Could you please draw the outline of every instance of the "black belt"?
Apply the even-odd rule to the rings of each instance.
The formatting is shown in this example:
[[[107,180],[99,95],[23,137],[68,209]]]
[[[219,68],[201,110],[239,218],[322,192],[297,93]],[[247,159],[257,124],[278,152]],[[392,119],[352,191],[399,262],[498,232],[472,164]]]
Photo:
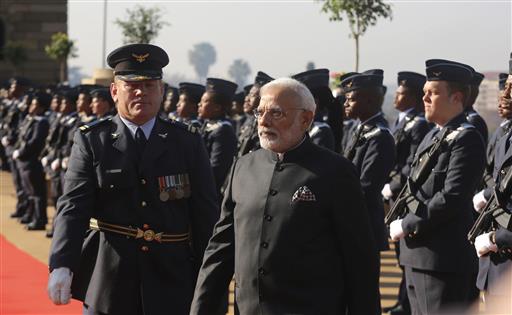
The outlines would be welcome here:
[[[90,219],[89,227],[94,230],[105,231],[123,235],[133,237],[136,239],[143,239],[149,242],[153,241],[162,242],[178,242],[187,241],[189,238],[189,233],[179,234],[166,234],[162,232],[156,233],[154,230],[148,229],[143,230],[139,228],[126,227],[124,226],[113,224],[103,222],[93,218]]]

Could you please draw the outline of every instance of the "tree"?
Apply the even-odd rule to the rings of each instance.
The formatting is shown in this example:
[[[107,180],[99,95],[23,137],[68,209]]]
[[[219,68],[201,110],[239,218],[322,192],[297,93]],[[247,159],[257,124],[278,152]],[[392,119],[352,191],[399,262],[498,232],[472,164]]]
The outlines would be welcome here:
[[[359,40],[361,36],[363,36],[368,28],[375,25],[379,17],[392,19],[392,13],[391,6],[385,3],[381,0],[323,0],[322,12],[330,14],[329,21],[342,21],[345,14],[348,20],[352,38],[354,38],[356,51],[355,71],[357,72],[359,67]]]
[[[208,74],[209,68],[212,65],[216,62],[216,52],[214,46],[207,42],[202,42],[194,45],[193,49],[189,51],[189,61],[193,66],[197,74],[199,82],[204,82]]]
[[[12,41],[7,41],[7,42],[2,50],[1,54],[5,60],[11,64],[14,68],[14,74],[16,75],[18,74],[18,70],[24,62],[25,63],[28,59],[25,45],[20,42]]]
[[[50,44],[45,46],[45,52],[50,58],[58,61],[60,68],[60,82],[64,82],[67,78],[66,71],[66,63],[68,58],[78,57],[76,53],[77,49],[74,45],[74,41],[69,39],[67,34],[60,32],[52,34]]]
[[[306,71],[314,70],[315,68],[315,63],[313,61],[309,61],[306,65]]]
[[[228,74],[240,88],[244,86],[247,80],[247,77],[250,75],[251,71],[249,64],[245,60],[241,59],[235,59],[231,65],[230,66],[228,72]]]
[[[162,15],[163,11],[159,7],[145,8],[137,4],[133,10],[127,9],[127,16],[126,20],[116,19],[115,22],[122,30],[124,44],[135,43],[149,43],[158,36],[159,30],[166,26],[171,24],[162,20]]]

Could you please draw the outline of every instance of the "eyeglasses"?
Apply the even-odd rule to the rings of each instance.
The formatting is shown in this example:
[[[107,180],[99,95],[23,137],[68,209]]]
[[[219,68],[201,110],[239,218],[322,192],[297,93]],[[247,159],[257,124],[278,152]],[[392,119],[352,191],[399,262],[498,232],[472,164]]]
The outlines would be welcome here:
[[[292,108],[288,109],[285,111],[279,108],[271,108],[267,110],[257,108],[253,110],[253,114],[256,119],[262,118],[265,113],[267,113],[271,116],[273,120],[277,120],[281,119],[285,117],[287,112],[290,111],[295,110],[299,110],[306,111],[306,109],[302,108]]]

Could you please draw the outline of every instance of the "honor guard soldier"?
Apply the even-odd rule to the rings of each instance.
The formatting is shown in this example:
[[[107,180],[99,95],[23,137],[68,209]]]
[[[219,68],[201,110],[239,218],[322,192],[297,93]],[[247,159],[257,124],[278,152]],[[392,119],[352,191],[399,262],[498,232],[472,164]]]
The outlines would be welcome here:
[[[105,119],[115,115],[115,104],[111,96],[108,88],[98,88],[100,89],[95,89],[91,91],[91,95],[92,99],[91,106],[92,113],[95,117],[95,120]]]
[[[24,215],[27,219],[28,223],[26,227],[29,230],[44,230],[47,222],[47,191],[44,171],[39,158],[42,150],[44,147],[49,128],[49,124],[47,118],[43,115],[50,105],[51,97],[48,93],[37,92],[32,99],[27,116],[20,127],[18,139],[14,147],[12,157],[15,162],[21,178],[21,183],[25,193],[29,201],[29,207]]]
[[[179,98],[179,92],[178,88],[172,86],[168,86],[166,90],[165,99],[163,103],[162,109],[164,115],[163,116],[169,119],[174,119],[177,117],[176,114],[176,109]]]
[[[359,173],[365,200],[370,216],[372,227],[378,250],[383,251],[388,249],[388,241],[387,232],[384,222],[384,206],[381,193],[395,162],[395,149],[394,140],[388,128],[387,122],[383,116],[381,109],[383,98],[382,88],[383,76],[378,74],[357,74],[344,79],[341,84],[346,96],[345,109],[347,117],[361,121],[355,129],[343,155],[354,164]]]
[[[176,120],[187,124],[197,128],[201,128],[201,122],[197,118],[198,109],[198,105],[201,100],[201,98],[205,91],[205,86],[198,84],[185,82],[179,83],[179,98],[176,111]]]
[[[473,106],[479,94],[479,87],[481,83],[484,78],[484,75],[478,72],[474,71],[473,74],[472,79],[469,85],[470,87],[470,95],[467,101],[465,109],[466,117],[469,123],[475,126],[475,127],[480,133],[485,144],[487,144],[488,138],[488,128],[486,123],[479,113],[474,110]]]
[[[329,108],[333,106],[333,98],[332,93],[329,87],[329,69],[314,69],[291,76],[305,85],[306,85],[314,97],[316,105],[316,110],[313,124],[309,132],[309,136],[314,144],[321,146],[334,151],[335,147],[335,141],[333,132],[328,122],[328,114]]]
[[[198,117],[204,121],[201,131],[210,159],[210,164],[212,168],[218,193],[220,194],[235,155],[237,143],[234,128],[226,116],[231,104],[232,98],[238,86],[234,83],[226,80],[214,78],[208,78],[206,82],[206,89],[199,104]]]
[[[483,140],[475,127],[467,122],[464,110],[464,105],[469,93],[468,85],[472,78],[473,73],[470,68],[461,64],[445,60],[427,60],[426,65],[427,82],[424,87],[425,118],[438,126],[428,133],[418,148],[408,180],[407,189],[398,198],[405,198],[407,211],[397,219],[390,223],[390,235],[393,241],[400,240],[400,263],[405,269],[408,296],[413,314],[435,314],[445,311],[455,313],[463,311],[452,307],[464,307],[469,304],[474,285],[472,281],[476,265],[475,255],[467,239],[467,233],[471,227],[474,219],[471,209],[471,198],[482,177],[485,161],[485,148]]]
[[[344,110],[344,105],[346,100],[345,95],[341,83],[343,80],[353,75],[358,74],[355,72],[349,72],[340,76],[338,80],[340,82],[338,85],[336,90],[337,94],[336,98],[337,106],[342,106],[342,112],[341,114],[343,118],[342,135],[341,139],[340,152],[344,152],[347,146],[347,144],[350,139],[352,135],[353,130],[357,127],[358,123],[356,119],[348,118]]]
[[[367,211],[356,171],[349,161],[335,153],[312,143],[308,133],[315,111],[314,98],[304,84],[289,78],[281,78],[267,84],[260,90],[261,100],[256,112],[261,148],[241,157],[234,163],[222,207],[222,213],[206,251],[196,287],[191,314],[222,314],[222,297],[234,275],[235,287],[235,304],[241,314],[381,314],[378,287],[378,257]]]
[[[493,222],[491,231],[486,232],[476,237],[474,244],[479,260],[479,273],[477,281],[477,286],[480,290],[485,291],[485,296],[486,310],[490,313],[499,311],[496,307],[499,303],[509,306],[510,312],[510,293],[512,289],[510,279],[503,281],[501,285],[498,285],[498,281],[506,279],[506,272],[512,268],[512,232],[510,227],[504,227],[497,223]],[[507,133],[499,139],[495,149],[494,160],[494,169],[493,178],[500,197],[499,204],[509,216],[512,208],[512,199],[510,187],[505,188],[506,182],[510,180],[508,175],[511,171],[512,161],[512,150],[510,145],[512,140],[512,130],[509,128]],[[512,55],[511,53],[510,67],[499,102],[499,110],[501,116],[508,115],[512,112]],[[493,196],[495,188],[492,186],[478,193],[473,200],[475,210],[479,212],[483,210],[487,203]]]
[[[246,116],[244,113],[243,108],[245,100],[245,95],[246,97],[245,91],[242,91],[235,94],[232,101],[232,105],[229,116],[234,125],[235,129],[236,136],[238,137],[240,133],[240,129],[242,125],[246,118]]]
[[[499,73],[499,88],[500,94],[498,98],[498,114],[503,120],[492,135],[487,145],[487,161],[486,168],[484,173],[484,177],[483,188],[487,187],[492,188],[494,185],[493,173],[494,171],[494,157],[496,146],[499,140],[511,130],[512,124],[512,108],[510,102],[508,102],[506,98],[501,95],[505,88],[505,83],[508,77],[508,73]]]
[[[394,200],[404,186],[410,171],[410,167],[417,149],[426,134],[430,129],[429,125],[424,117],[423,108],[423,87],[426,81],[426,77],[421,74],[413,72],[404,71],[398,73],[397,78],[398,87],[395,96],[394,106],[399,112],[398,117],[392,127],[392,133],[395,140],[396,154],[396,159],[394,167],[389,178],[389,182],[383,187],[382,194],[385,200]],[[404,314],[410,314],[410,309],[404,276],[403,273],[399,291],[398,300],[395,305],[383,310],[393,315]],[[395,248],[397,259],[399,256],[399,243],[395,243]]]
[[[168,56],[161,48],[148,44],[132,44],[118,48],[108,55],[107,62],[114,70],[114,82],[110,86],[119,114],[110,119],[99,120],[84,126],[76,133],[67,171],[63,196],[58,201],[58,211],[50,255],[49,297],[56,304],[67,304],[71,296],[84,302],[84,314],[160,314],[168,312],[175,314],[188,314],[199,264],[219,213],[212,173],[201,137],[186,125],[159,118],[158,114],[163,97],[162,67],[168,64]]]
[[[257,132],[257,121],[254,116],[253,112],[259,104],[260,100],[260,94],[259,94],[261,87],[270,82],[274,79],[267,74],[261,71],[258,71],[254,83],[250,88],[246,102],[244,106],[244,111],[247,116],[240,130],[240,135],[238,139],[238,155],[239,157],[244,155],[259,148],[259,140]]]

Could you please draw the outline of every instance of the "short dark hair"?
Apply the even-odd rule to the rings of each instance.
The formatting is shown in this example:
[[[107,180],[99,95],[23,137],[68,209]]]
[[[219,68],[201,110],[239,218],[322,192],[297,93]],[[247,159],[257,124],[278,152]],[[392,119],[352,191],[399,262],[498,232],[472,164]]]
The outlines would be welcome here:
[[[470,93],[470,86],[467,84],[459,82],[446,81],[449,95],[450,95],[456,92],[461,92],[463,96],[462,103],[465,108],[467,104],[466,104],[469,99]]]
[[[222,109],[224,114],[228,113],[232,105],[232,103],[231,105],[232,99],[223,93],[219,93],[209,90],[211,91],[207,91],[210,95],[213,102],[214,103],[220,105]]]

